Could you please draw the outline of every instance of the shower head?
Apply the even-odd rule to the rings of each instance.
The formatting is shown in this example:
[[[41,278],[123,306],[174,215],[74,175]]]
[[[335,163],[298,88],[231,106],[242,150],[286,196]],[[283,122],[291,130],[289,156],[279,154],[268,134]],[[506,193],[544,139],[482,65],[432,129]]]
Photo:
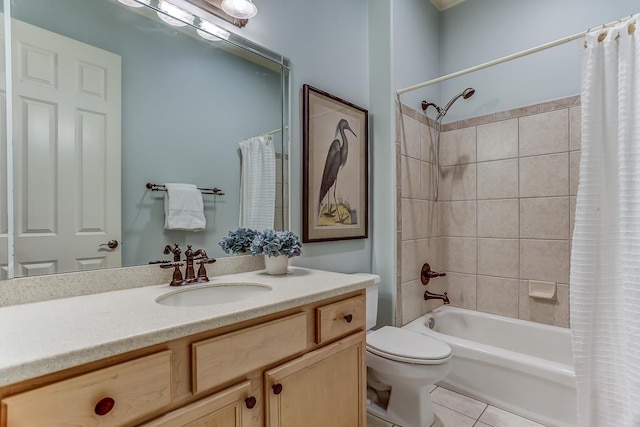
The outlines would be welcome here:
[[[463,97],[463,99],[467,99],[474,95],[475,91],[476,90],[472,88],[468,88],[459,94],[455,96],[450,100],[442,111],[438,111],[440,116],[444,116],[448,111],[451,106],[461,97]]]
[[[445,108],[440,108],[437,104],[430,102],[422,101],[422,108],[425,113],[429,106],[434,106],[438,113],[437,120],[443,117],[456,100],[460,98],[467,99],[474,95],[475,89],[471,88],[467,88],[462,92],[455,96],[446,104]]]

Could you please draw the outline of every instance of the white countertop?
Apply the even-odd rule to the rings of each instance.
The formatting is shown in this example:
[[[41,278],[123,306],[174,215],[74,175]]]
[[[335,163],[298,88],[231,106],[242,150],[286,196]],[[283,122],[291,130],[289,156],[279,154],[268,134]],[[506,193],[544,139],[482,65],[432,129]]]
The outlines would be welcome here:
[[[176,307],[155,303],[156,297],[181,289],[164,285],[150,286],[0,308],[0,324],[3,330],[0,345],[0,386],[14,383],[119,354],[223,326],[270,314],[365,288],[373,284],[373,280],[366,277],[294,267],[290,267],[288,275],[270,277],[263,270],[215,277],[205,284],[187,286],[192,288],[226,282],[254,282],[270,286],[273,290],[258,297],[223,304],[194,307]]]

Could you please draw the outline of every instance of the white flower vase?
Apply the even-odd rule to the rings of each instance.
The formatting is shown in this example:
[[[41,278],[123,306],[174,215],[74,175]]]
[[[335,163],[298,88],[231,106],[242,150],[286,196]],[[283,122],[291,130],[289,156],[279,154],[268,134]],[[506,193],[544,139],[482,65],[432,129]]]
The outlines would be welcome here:
[[[268,256],[264,256],[265,265],[267,274],[274,275],[280,275],[287,274],[288,271],[289,259],[286,255],[274,256],[276,257]]]

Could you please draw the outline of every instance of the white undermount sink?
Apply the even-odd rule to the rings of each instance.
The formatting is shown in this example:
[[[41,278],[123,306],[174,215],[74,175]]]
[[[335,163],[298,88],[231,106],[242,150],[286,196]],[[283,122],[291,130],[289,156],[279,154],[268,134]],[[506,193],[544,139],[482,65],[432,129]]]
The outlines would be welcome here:
[[[168,293],[156,298],[156,303],[169,306],[187,307],[200,306],[208,306],[240,301],[265,295],[273,289],[270,286],[258,283],[242,282],[230,282],[226,283],[215,283],[207,285],[198,285],[195,287],[189,287],[197,285],[187,285],[176,291]]]

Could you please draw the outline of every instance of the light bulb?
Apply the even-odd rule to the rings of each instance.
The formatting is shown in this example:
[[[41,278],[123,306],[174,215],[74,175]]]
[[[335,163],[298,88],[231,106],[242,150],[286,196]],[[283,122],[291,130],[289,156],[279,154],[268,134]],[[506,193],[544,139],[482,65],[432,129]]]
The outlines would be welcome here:
[[[197,33],[203,38],[207,40],[214,41],[218,41],[221,39],[228,40],[230,35],[229,32],[210,22],[209,21],[201,20],[200,25],[200,29],[196,29]]]
[[[158,17],[169,25],[181,27],[188,25],[186,23],[193,24],[194,20],[195,19],[193,15],[172,4],[165,1],[159,1],[159,8],[162,12],[157,12]]]
[[[221,6],[225,13],[233,17],[241,19],[249,19],[257,14],[257,9],[255,5],[249,0],[223,0]]]

